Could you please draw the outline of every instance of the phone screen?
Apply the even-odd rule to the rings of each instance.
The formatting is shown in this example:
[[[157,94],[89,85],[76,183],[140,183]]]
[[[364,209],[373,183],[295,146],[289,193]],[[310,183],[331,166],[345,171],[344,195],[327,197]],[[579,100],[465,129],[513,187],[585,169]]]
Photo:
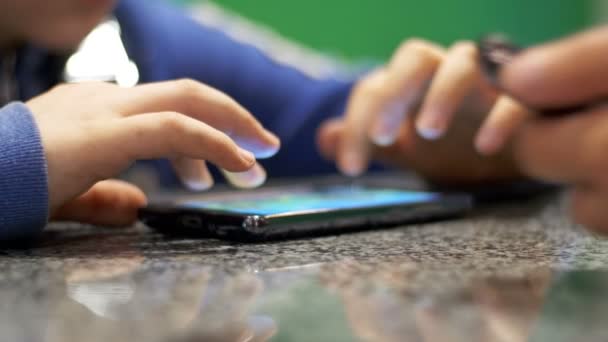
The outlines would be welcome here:
[[[235,194],[228,196],[211,196],[203,200],[188,200],[180,203],[180,206],[188,208],[216,210],[242,214],[261,215],[269,215],[285,213],[346,209],[351,209],[410,204],[414,203],[427,202],[437,199],[440,195],[433,193],[409,191],[393,189],[370,188],[358,186],[333,186],[320,188],[301,188],[288,191],[284,189],[280,191],[269,191]]]

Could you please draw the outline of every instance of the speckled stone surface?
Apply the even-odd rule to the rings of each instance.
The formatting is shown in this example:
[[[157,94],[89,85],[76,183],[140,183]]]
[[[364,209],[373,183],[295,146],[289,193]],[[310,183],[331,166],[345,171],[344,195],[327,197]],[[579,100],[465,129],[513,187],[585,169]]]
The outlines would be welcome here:
[[[0,341],[263,341],[268,339],[282,341],[608,341],[608,324],[604,324],[608,306],[608,254],[608,242],[591,235],[568,221],[563,197],[549,197],[483,208],[466,218],[449,221],[337,236],[249,245],[212,240],[168,239],[141,226],[118,230],[70,225],[50,226],[41,239],[27,249],[0,249]]]

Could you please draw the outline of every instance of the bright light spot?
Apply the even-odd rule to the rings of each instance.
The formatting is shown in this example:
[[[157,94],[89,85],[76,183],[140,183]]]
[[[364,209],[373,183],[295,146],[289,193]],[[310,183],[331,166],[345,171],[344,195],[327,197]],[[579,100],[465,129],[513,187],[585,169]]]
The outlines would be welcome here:
[[[139,80],[139,73],[135,64],[130,60],[122,43],[120,35],[120,27],[116,21],[110,20],[101,24],[90,33],[81,44],[77,52],[70,57],[66,65],[65,73],[65,77],[68,82],[97,81],[116,81],[120,86],[129,87],[136,85]]]
[[[121,66],[125,67],[121,70],[117,70],[116,78],[116,82],[119,86],[124,87],[133,87],[138,83],[139,79],[139,72],[136,64],[131,61]]]

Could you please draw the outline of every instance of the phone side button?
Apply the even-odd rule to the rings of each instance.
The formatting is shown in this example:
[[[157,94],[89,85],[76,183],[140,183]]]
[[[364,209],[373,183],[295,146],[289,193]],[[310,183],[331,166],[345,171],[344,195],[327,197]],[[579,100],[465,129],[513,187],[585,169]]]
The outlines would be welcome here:
[[[199,229],[203,228],[203,222],[201,218],[201,217],[193,215],[185,215],[181,217],[180,221],[181,225],[187,228],[190,228]]]
[[[246,217],[242,224],[242,228],[249,232],[254,233],[260,233],[265,231],[265,226],[267,222],[265,218],[257,215],[252,215],[254,216],[250,216]]]

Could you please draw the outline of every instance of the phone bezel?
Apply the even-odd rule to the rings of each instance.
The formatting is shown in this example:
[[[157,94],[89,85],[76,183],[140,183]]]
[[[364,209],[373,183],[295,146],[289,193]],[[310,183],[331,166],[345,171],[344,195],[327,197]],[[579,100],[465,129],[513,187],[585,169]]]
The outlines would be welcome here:
[[[259,241],[331,234],[399,225],[400,224],[432,221],[462,215],[472,209],[473,199],[469,194],[459,193],[444,194],[434,193],[436,196],[431,199],[404,204],[363,207],[343,209],[326,209],[286,212],[278,214],[259,215],[216,210],[186,207],[175,201],[167,201],[151,204],[139,210],[139,218],[147,225],[166,234],[193,237],[214,237],[223,239],[243,241]],[[423,192],[425,191],[396,188],[394,190]],[[368,188],[385,189],[388,187],[366,186]]]

